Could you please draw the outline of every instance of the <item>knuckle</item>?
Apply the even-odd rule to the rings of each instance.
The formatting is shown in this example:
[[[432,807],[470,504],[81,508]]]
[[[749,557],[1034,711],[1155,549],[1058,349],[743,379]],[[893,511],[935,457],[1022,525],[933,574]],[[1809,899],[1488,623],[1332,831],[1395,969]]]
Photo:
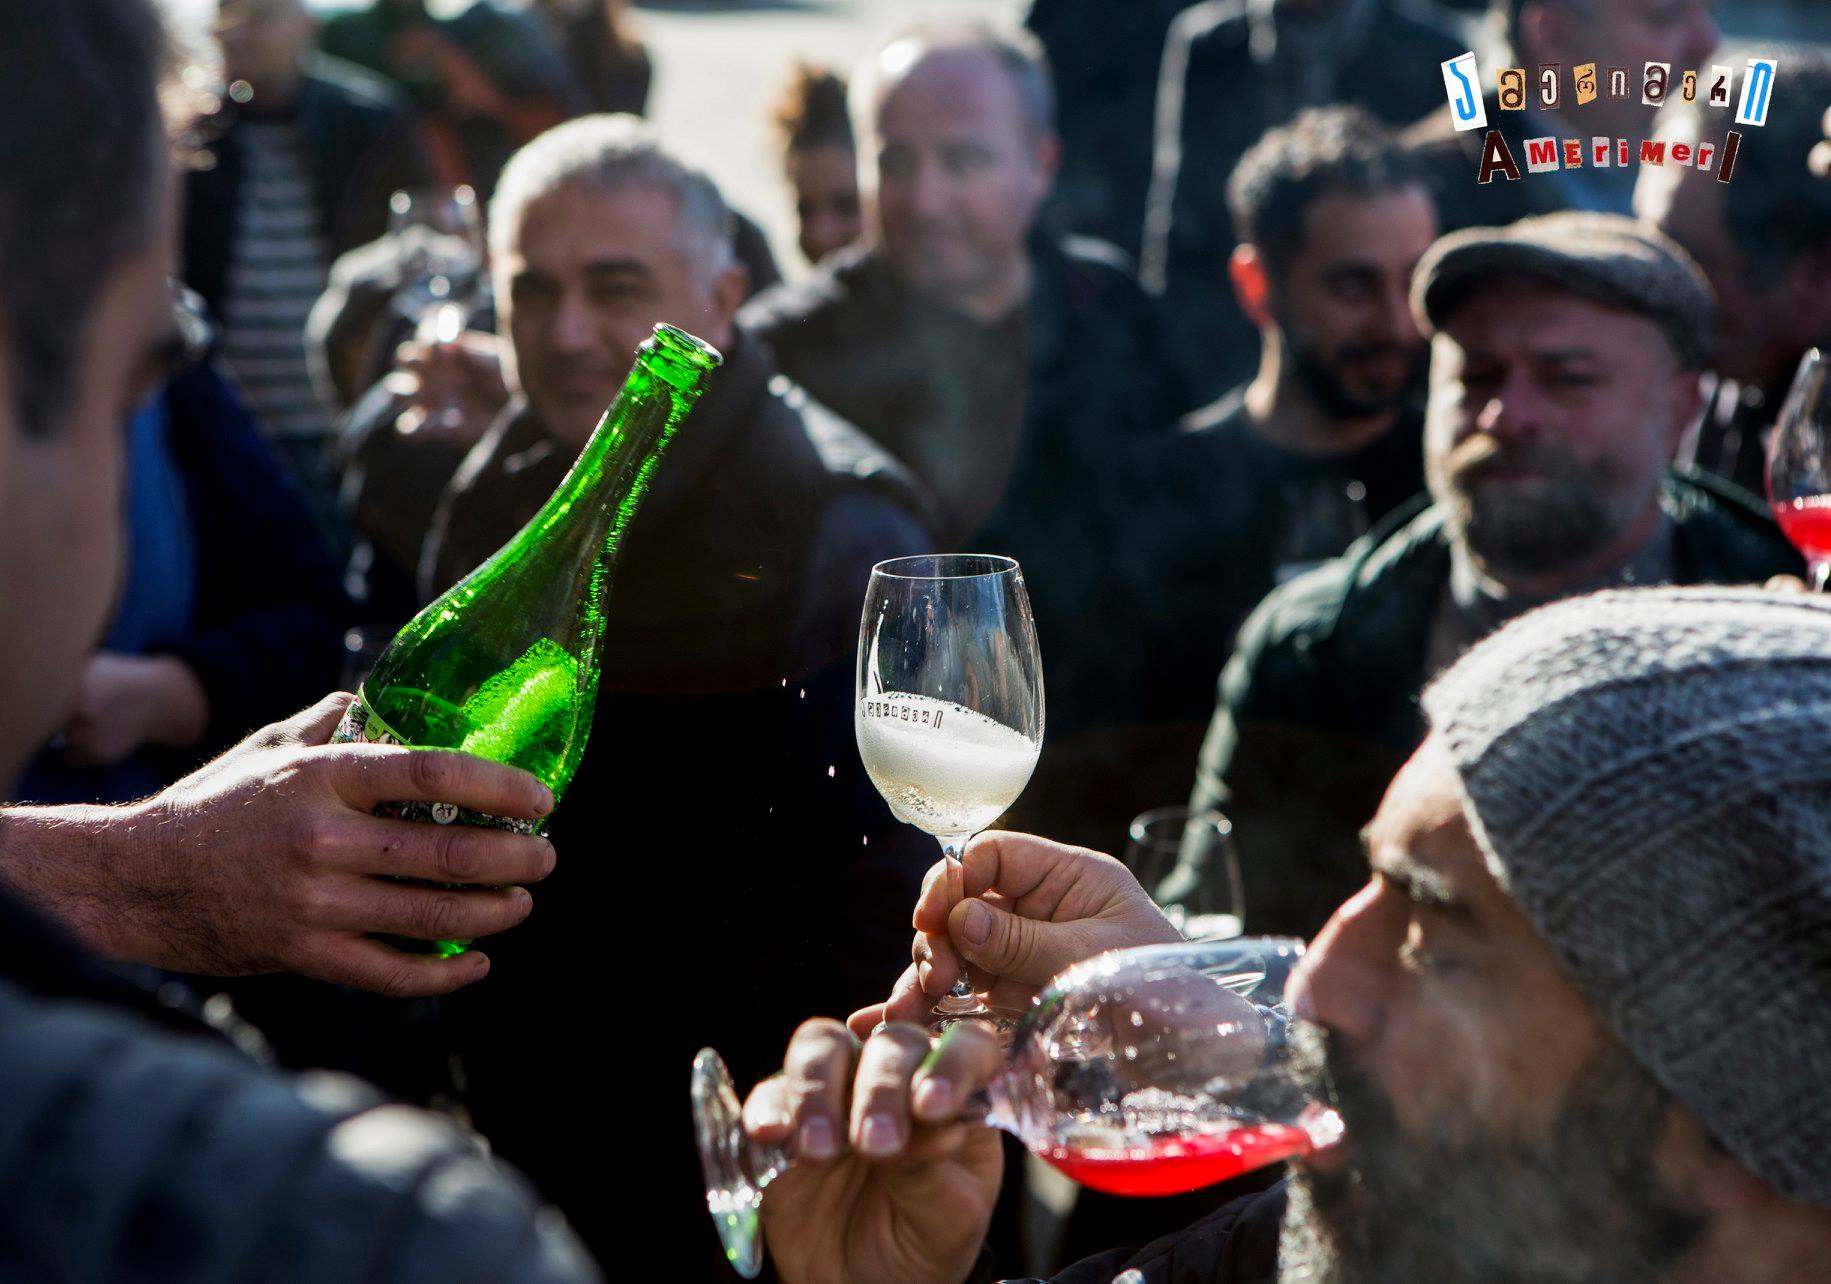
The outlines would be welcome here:
[[[439,836],[435,856],[436,866],[442,880],[454,883],[469,883],[477,878],[481,865],[480,836],[468,828],[454,825],[443,829]]]
[[[377,988],[380,993],[387,997],[398,998],[412,997],[418,992],[417,973],[411,965],[404,963],[392,964],[381,974]]]
[[[436,800],[442,800],[444,795],[452,792],[457,782],[457,761],[454,755],[435,751],[414,751],[408,759],[409,780],[416,789]]]
[[[421,903],[421,907],[415,916],[419,934],[423,939],[434,940],[448,939],[459,934],[457,928],[462,909],[459,897],[451,892],[426,896]]]

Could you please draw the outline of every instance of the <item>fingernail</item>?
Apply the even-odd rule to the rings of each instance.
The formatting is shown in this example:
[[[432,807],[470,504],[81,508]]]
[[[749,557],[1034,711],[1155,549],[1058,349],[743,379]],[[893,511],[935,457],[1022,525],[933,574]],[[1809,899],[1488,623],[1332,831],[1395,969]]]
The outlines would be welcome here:
[[[932,960],[932,950],[925,939],[918,938],[912,948],[912,957],[918,964]]]
[[[925,962],[917,964],[918,984],[925,993],[928,988],[929,978],[932,971],[931,965]]]
[[[812,1117],[802,1124],[799,1136],[799,1151],[802,1157],[819,1161],[832,1158],[837,1151],[832,1124],[824,1117]]]
[[[964,916],[963,932],[968,942],[974,944],[983,944],[989,936],[992,928],[992,917],[989,911],[978,901],[968,901]]]
[[[895,1121],[887,1115],[873,1114],[867,1116],[863,1122],[858,1141],[858,1148],[861,1153],[875,1157],[886,1157],[895,1153],[899,1148],[898,1130]]]
[[[953,1099],[952,1085],[946,1081],[938,1078],[928,1078],[918,1085],[913,1096],[913,1103],[917,1112],[931,1118],[941,1115],[949,1108]]]
[[[525,888],[517,886],[512,889],[518,906],[523,910],[524,914],[531,912],[533,900],[530,892]]]
[[[552,810],[555,804],[554,796],[550,788],[542,785],[537,796],[537,809],[540,814],[547,814]]]

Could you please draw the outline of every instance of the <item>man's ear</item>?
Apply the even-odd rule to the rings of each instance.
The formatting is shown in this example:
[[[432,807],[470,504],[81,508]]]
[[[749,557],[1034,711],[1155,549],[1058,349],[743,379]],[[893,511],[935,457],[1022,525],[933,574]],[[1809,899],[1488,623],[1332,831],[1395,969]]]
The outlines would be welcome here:
[[[1270,300],[1270,286],[1268,265],[1256,247],[1248,242],[1236,246],[1229,258],[1228,272],[1236,298],[1248,319],[1259,329],[1270,328],[1273,324]]]
[[[716,333],[728,333],[738,311],[749,295],[749,271],[743,263],[734,261],[714,282],[709,301],[714,325],[707,328]]]

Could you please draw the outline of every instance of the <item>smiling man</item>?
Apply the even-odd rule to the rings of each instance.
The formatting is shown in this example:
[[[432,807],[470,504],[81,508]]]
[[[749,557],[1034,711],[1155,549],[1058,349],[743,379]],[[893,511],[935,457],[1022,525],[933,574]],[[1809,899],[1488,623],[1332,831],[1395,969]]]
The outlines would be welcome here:
[[[1423,696],[1433,731],[1391,787],[1367,835],[1372,878],[1334,914],[1290,984],[1320,1094],[1331,1096],[1346,1120],[1346,1140],[1294,1164],[1291,1180],[1142,1248],[1106,1252],[1061,1272],[1054,1284],[1412,1284],[1782,1284],[1820,1277],[1831,1243],[1831,1021],[1821,997],[1831,977],[1830,607],[1818,598],[1750,590],[1660,589],[1600,594],[1532,613],[1474,650]],[[769,1249],[783,1280],[981,1281],[995,1276],[979,1244],[1000,1170],[995,1134],[955,1122],[961,1106],[1001,1061],[989,1034],[962,1028],[932,1055],[918,1026],[897,1022],[862,1043],[833,1022],[804,1025],[777,1076],[753,1092],[744,1116],[752,1137],[789,1146],[795,1164],[768,1189],[762,1212]],[[1162,940],[1163,918],[1144,912],[1136,884],[1111,858],[1007,834],[968,851],[969,885],[1009,895],[984,948],[968,944],[969,900],[942,923],[923,915],[936,965],[956,946],[976,965],[1029,983],[1104,946]],[[892,1001],[893,1017],[920,1017],[923,997],[911,989]],[[1023,879],[1047,866],[1050,895],[1026,899]],[[949,984],[950,967],[928,978],[931,992]]]
[[[1281,587],[1247,620],[1225,671],[1198,769],[1194,805],[1218,807],[1231,818],[1255,928],[1311,935],[1360,878],[1360,833],[1394,774],[1424,736],[1416,697],[1429,678],[1498,625],[1542,603],[1617,584],[1758,583],[1798,565],[1796,556],[1749,497],[1717,480],[1668,467],[1698,404],[1698,374],[1709,347],[1711,300],[1700,272],[1673,243],[1621,216],[1560,213],[1522,221],[1507,229],[1469,229],[1437,241],[1413,276],[1412,305],[1433,347],[1424,447],[1430,506],[1398,514],[1342,558]],[[1176,891],[1199,886],[1205,870],[1179,869]]]

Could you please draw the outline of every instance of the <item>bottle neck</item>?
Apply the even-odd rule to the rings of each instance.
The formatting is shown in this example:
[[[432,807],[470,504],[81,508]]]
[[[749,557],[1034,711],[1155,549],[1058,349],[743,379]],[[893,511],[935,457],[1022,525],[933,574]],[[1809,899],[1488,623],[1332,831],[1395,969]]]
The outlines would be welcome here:
[[[585,540],[604,549],[612,546],[639,505],[654,470],[679,423],[698,398],[701,388],[696,382],[683,390],[656,373],[647,354],[639,355],[622,390],[593,433],[579,457],[541,513],[536,523],[543,532],[552,531],[556,524],[580,519],[586,524]]]

